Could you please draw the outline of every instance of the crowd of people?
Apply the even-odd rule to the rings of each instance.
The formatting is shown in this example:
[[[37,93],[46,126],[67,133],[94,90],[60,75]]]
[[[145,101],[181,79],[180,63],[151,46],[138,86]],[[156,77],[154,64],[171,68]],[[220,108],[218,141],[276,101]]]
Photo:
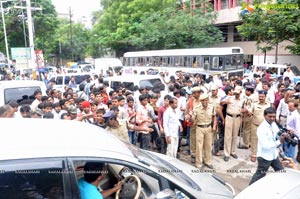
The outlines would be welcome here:
[[[200,168],[214,168],[212,155],[221,156],[225,162],[238,158],[237,148],[247,150],[251,153],[250,161],[261,163],[271,166],[270,161],[278,158],[278,154],[267,147],[276,148],[275,142],[280,141],[283,154],[295,162],[300,160],[299,144],[300,132],[299,97],[300,85],[294,83],[289,68],[281,77],[272,77],[267,70],[252,71],[252,77],[246,81],[239,77],[224,78],[218,75],[204,79],[201,75],[184,74],[179,72],[177,75],[171,76],[167,73],[161,73],[162,80],[168,85],[168,90],[162,90],[163,86],[139,88],[133,91],[129,90],[122,85],[114,90],[108,87],[101,77],[96,76],[96,82],[81,83],[78,92],[74,92],[72,87],[66,87],[64,92],[54,89],[47,83],[47,95],[43,96],[39,89],[34,92],[35,101],[17,103],[13,101],[6,105],[0,107],[0,117],[31,118],[74,120],[93,124],[108,130],[119,138],[146,150],[154,150],[176,158],[182,145],[182,139],[186,137],[188,149],[186,153],[191,156],[191,163]],[[269,119],[270,114],[275,114],[274,120]],[[270,136],[264,135],[269,127]]]

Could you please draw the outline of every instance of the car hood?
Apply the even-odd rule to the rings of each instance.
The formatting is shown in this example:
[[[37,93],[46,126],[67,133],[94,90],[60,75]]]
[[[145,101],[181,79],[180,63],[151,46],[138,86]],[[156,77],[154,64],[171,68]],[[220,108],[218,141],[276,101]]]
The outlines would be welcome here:
[[[284,199],[300,199],[300,171],[295,170],[291,169],[287,169],[282,171],[279,173],[275,173],[267,174],[267,176],[257,181],[250,186],[245,189],[234,198],[236,199],[246,199],[261,198]]]
[[[177,168],[190,178],[202,189],[197,192],[201,192],[201,196],[203,194],[207,199],[210,198],[215,198],[219,199],[226,198],[232,198],[234,197],[234,193],[230,189],[229,187],[221,183],[222,179],[218,177],[215,177],[215,174],[209,170],[203,170],[203,172],[199,172],[201,171],[195,167],[188,164],[179,160],[168,156],[153,152],[148,152],[157,156],[171,164]],[[218,178],[219,180],[215,179]],[[193,189],[196,191],[198,190]]]

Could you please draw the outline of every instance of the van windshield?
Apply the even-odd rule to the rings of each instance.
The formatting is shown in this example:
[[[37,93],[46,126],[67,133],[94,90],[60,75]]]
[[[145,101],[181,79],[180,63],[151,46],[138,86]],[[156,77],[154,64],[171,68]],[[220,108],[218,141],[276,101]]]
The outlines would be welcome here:
[[[150,79],[142,80],[139,81],[139,87],[145,87],[143,88],[148,87],[157,87],[157,86],[162,84],[161,80],[158,78],[154,79]]]
[[[112,82],[111,84],[113,89],[115,90],[120,88],[121,87],[125,88],[131,91],[135,90],[134,89],[134,83],[132,82],[124,82],[116,81],[112,81]]]
[[[38,86],[34,86],[30,87],[22,87],[12,88],[8,88],[4,90],[4,103],[7,104],[11,101],[15,101],[19,103],[24,100],[26,100],[31,99],[33,102],[34,98],[34,91],[38,89],[40,90],[42,89]]]

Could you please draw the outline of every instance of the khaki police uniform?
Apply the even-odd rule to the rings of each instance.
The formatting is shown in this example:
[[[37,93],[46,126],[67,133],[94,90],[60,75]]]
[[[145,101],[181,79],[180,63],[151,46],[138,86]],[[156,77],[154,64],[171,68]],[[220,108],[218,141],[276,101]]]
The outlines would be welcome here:
[[[209,104],[208,103],[208,106],[205,110],[202,105],[200,106],[195,106],[194,111],[194,122],[196,130],[196,166],[198,167],[202,167],[202,162],[203,162],[208,165],[211,165],[212,159],[212,153],[211,155],[212,147],[212,142],[213,134],[212,130],[213,124],[213,118],[216,114],[216,110],[215,110],[213,105]]]
[[[263,122],[264,118],[264,110],[269,107],[270,107],[270,103],[266,103],[266,102],[262,104],[260,103],[253,103],[251,110],[251,112],[253,115],[253,120],[251,128],[251,132],[250,141],[251,149],[250,149],[252,158],[253,157],[256,157],[257,151],[257,142],[258,144],[257,130],[258,126]]]
[[[214,111],[215,109],[216,113],[220,105],[221,99],[221,97],[217,96],[215,97],[209,96],[209,104],[212,104],[214,107]],[[214,140],[218,139],[217,138],[218,129],[214,132],[213,139]]]
[[[108,127],[105,129],[107,130],[117,137],[121,140],[128,142],[129,142],[129,139],[127,126],[126,121],[118,120],[119,124],[119,127],[118,128],[114,128]]]
[[[250,143],[251,128],[252,126],[253,118],[251,114],[244,114],[243,117],[243,143],[245,147],[249,147]],[[256,98],[254,94],[251,95],[246,97],[246,99],[244,101],[242,109],[243,108],[250,112],[251,108],[253,103],[257,102]]]
[[[195,123],[194,121],[190,128],[190,151],[192,156],[195,156],[196,152],[196,128]],[[191,114],[191,112],[193,112],[195,107],[200,106],[201,106],[201,103],[199,99],[193,98],[192,107],[190,107],[190,103],[189,102],[187,103],[186,114]],[[192,88],[192,92],[197,92],[201,90],[201,88],[197,86]]]
[[[236,97],[232,97],[230,98],[230,102],[231,103],[227,104],[227,111],[225,121],[225,129],[224,148],[224,154],[227,158],[231,154],[235,154],[237,141],[238,133],[240,128],[241,122],[241,113],[242,101],[239,99],[234,98]]]

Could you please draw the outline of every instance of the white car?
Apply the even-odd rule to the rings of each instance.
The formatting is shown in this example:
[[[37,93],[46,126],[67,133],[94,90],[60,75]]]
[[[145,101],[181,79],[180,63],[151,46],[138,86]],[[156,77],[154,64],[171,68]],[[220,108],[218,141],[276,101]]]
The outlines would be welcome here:
[[[257,181],[250,186],[245,189],[236,196],[235,199],[251,199],[255,198],[274,199],[300,199],[300,171],[292,169],[287,169],[277,173],[270,173],[266,176]]]
[[[93,125],[76,121],[37,119],[0,119],[1,133],[0,152],[0,198],[63,198],[68,199],[81,197],[77,182],[82,176],[82,167],[88,161],[102,162],[108,165],[108,172],[97,187],[104,190],[112,187],[120,180],[124,180],[123,187],[127,185],[127,189],[107,198],[166,198],[165,196],[175,195],[179,198],[208,199],[224,199],[233,198],[234,193],[222,180],[210,173],[201,173],[198,169],[180,161],[157,153],[145,151],[127,143],[121,141],[103,129]]]
[[[10,80],[8,81],[0,81],[0,106],[7,104],[11,101],[21,102],[23,100],[28,98],[32,100],[32,102],[35,98],[34,95],[34,91],[37,90],[41,90],[42,94],[46,96],[46,87],[44,83],[45,82],[33,80]]]

